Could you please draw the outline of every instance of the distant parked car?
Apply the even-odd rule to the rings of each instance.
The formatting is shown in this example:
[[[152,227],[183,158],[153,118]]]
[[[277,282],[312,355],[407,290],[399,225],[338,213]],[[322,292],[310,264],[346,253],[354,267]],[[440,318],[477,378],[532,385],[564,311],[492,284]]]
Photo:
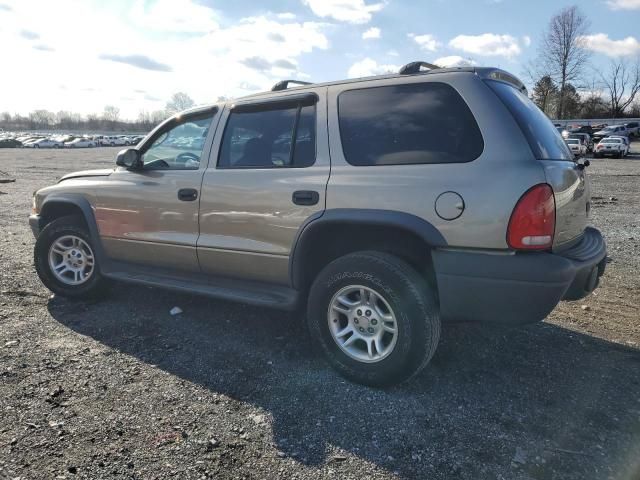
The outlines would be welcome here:
[[[124,137],[116,136],[103,136],[102,140],[101,140],[100,144],[104,146],[122,146],[127,145],[127,144]]]
[[[30,142],[24,146],[30,148],[62,148],[64,145],[64,143],[50,138],[43,138]]]
[[[576,158],[578,157],[586,155],[587,149],[586,145],[582,141],[581,139],[575,138],[569,138],[565,140],[567,145]]]
[[[598,131],[593,134],[594,142],[598,142],[604,138],[611,136],[628,136],[627,130],[624,125],[611,125],[613,126],[608,126]]]
[[[593,150],[593,142],[590,135],[586,133],[571,133],[568,138],[571,139],[579,139],[583,145],[585,145],[587,152],[592,152]]]
[[[629,146],[628,143],[624,137],[607,137],[600,141],[595,148],[594,155],[595,158],[600,158],[604,156],[610,155],[616,158],[621,158],[627,155],[629,150]]]
[[[629,137],[634,136],[640,136],[640,122],[630,122],[625,125],[627,129],[628,135]]]
[[[0,148],[18,148],[22,146],[22,143],[16,139],[8,138],[4,138],[6,139],[0,139]]]
[[[89,148],[96,147],[96,142],[90,139],[80,137],[82,138],[77,138],[71,141],[63,143],[65,148]]]
[[[587,134],[591,136],[593,133],[593,127],[589,125],[581,125],[577,126],[574,126],[574,127],[570,129],[570,133],[573,134],[582,133]]]

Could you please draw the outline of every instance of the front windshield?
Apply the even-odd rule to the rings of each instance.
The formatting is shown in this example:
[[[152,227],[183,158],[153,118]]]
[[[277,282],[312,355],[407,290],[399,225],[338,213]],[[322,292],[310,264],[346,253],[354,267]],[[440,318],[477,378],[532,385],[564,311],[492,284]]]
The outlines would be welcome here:
[[[567,140],[567,143],[572,145],[576,145],[580,143],[579,142],[577,139],[571,139]]]

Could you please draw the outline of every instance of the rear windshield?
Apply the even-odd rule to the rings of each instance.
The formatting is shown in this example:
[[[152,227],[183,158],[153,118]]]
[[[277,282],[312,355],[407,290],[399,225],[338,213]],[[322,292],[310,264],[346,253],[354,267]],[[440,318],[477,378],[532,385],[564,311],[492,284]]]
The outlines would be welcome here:
[[[502,101],[513,116],[524,134],[536,158],[542,160],[554,160],[573,161],[573,156],[559,132],[546,115],[525,95],[507,83],[490,80],[485,81]]]
[[[577,139],[568,139],[567,142],[569,144],[579,144],[579,140]]]
[[[619,139],[605,139],[601,142],[604,143],[608,143],[612,144],[621,143],[621,140]]]

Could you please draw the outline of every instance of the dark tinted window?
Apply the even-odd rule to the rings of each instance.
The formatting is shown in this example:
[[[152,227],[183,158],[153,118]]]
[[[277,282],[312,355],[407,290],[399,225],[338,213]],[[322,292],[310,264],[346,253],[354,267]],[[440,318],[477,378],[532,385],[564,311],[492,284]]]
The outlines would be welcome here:
[[[465,102],[453,88],[445,84],[432,82],[391,86],[347,91],[339,95],[339,124],[344,155],[349,163],[357,166],[470,162],[482,153],[484,145],[477,123]]]
[[[256,111],[231,112],[225,130],[218,165],[223,168],[257,168],[302,167],[312,165],[315,161],[315,105],[309,106],[288,106],[284,108],[275,108]],[[292,139],[295,133],[296,140],[292,150]]]
[[[573,156],[558,130],[549,119],[528,97],[507,83],[496,81],[488,81],[486,82],[502,101],[513,116],[524,134],[536,158],[543,160],[573,160]]]

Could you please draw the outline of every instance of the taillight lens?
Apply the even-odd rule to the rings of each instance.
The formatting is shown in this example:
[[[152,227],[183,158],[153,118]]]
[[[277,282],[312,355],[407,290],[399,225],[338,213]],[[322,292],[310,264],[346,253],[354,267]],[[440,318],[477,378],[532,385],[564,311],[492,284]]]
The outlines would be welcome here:
[[[552,246],[555,227],[555,201],[552,189],[548,184],[538,184],[530,189],[521,197],[511,215],[507,232],[507,242],[510,248],[522,250],[540,250],[547,249]]]

